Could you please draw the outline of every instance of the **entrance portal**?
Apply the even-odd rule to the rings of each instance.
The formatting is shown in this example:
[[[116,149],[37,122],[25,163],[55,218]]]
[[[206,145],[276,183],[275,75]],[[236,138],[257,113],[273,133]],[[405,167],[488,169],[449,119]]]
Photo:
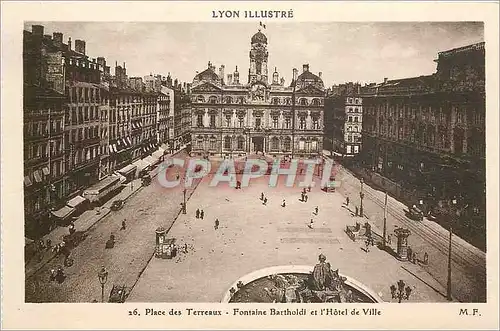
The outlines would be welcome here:
[[[258,137],[253,137],[252,139],[254,150],[254,152],[264,152],[264,137],[260,136],[256,136]]]

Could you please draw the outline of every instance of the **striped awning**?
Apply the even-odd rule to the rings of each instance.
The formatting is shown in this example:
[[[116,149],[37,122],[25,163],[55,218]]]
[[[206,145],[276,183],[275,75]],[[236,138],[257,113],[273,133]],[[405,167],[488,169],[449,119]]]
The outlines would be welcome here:
[[[67,202],[67,206],[74,208],[75,208],[86,201],[87,199],[79,195],[75,197]]]
[[[63,220],[67,219],[69,217],[75,212],[75,208],[69,207],[70,206],[65,206],[60,209],[56,211],[52,211],[52,214],[57,217]]]

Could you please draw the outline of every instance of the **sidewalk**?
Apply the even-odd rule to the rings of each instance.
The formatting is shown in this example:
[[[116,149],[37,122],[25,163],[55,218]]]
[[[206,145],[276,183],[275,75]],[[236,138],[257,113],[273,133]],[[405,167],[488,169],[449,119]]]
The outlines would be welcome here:
[[[141,189],[143,188],[141,179],[137,178],[126,184],[120,193],[110,199],[100,207],[83,212],[74,223],[76,231],[85,232],[110,213],[110,208],[114,201],[119,200],[125,201],[135,194]],[[44,266],[57,256],[51,250],[42,252],[43,256],[40,262],[37,257],[33,257],[25,266],[25,273],[26,279],[31,277]],[[54,246],[62,241],[64,236],[69,234],[69,231],[67,227],[58,227],[41,238],[45,243],[49,239]],[[161,163],[159,163],[155,168],[150,171],[151,177],[157,176]],[[172,156],[183,151],[181,150],[174,152]]]

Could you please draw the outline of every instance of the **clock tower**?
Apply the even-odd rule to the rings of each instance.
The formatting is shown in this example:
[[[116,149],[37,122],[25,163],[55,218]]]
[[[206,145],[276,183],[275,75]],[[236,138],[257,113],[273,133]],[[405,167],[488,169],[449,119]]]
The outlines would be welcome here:
[[[259,30],[251,39],[251,48],[249,56],[250,57],[249,80],[250,84],[257,82],[261,82],[267,85],[268,83],[268,60],[267,41],[267,37]]]

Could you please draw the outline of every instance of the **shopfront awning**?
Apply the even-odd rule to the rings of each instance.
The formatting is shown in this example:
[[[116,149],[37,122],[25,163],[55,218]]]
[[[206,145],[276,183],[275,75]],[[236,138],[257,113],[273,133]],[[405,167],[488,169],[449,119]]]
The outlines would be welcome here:
[[[159,159],[160,158],[151,155],[149,156],[147,156],[144,160],[153,166],[154,165],[158,163]]]
[[[152,153],[153,158],[154,157],[158,159],[159,159],[164,155],[164,151],[162,150],[158,150]]]
[[[147,157],[141,160],[144,162],[144,163],[151,167],[154,163],[150,156]]]
[[[83,196],[92,202],[97,201],[116,189],[121,186],[119,177],[111,175],[97,183],[92,186],[84,191]]]
[[[136,172],[138,174],[143,170],[149,166],[150,165],[146,162],[140,159],[136,161],[132,164],[135,165],[137,167]]]
[[[118,169],[118,173],[122,174],[123,176],[127,176],[136,171],[137,168],[138,167],[132,164],[130,164],[119,170]]]
[[[80,205],[86,201],[87,201],[87,199],[79,195],[75,197],[67,202],[67,206],[74,208],[78,207]]]
[[[64,220],[68,218],[75,212],[75,208],[69,207],[70,206],[65,206],[60,209],[56,211],[52,211],[52,214],[62,220]]]
[[[25,176],[24,179],[24,184],[27,186],[31,186],[32,184],[32,182],[29,176]]]

